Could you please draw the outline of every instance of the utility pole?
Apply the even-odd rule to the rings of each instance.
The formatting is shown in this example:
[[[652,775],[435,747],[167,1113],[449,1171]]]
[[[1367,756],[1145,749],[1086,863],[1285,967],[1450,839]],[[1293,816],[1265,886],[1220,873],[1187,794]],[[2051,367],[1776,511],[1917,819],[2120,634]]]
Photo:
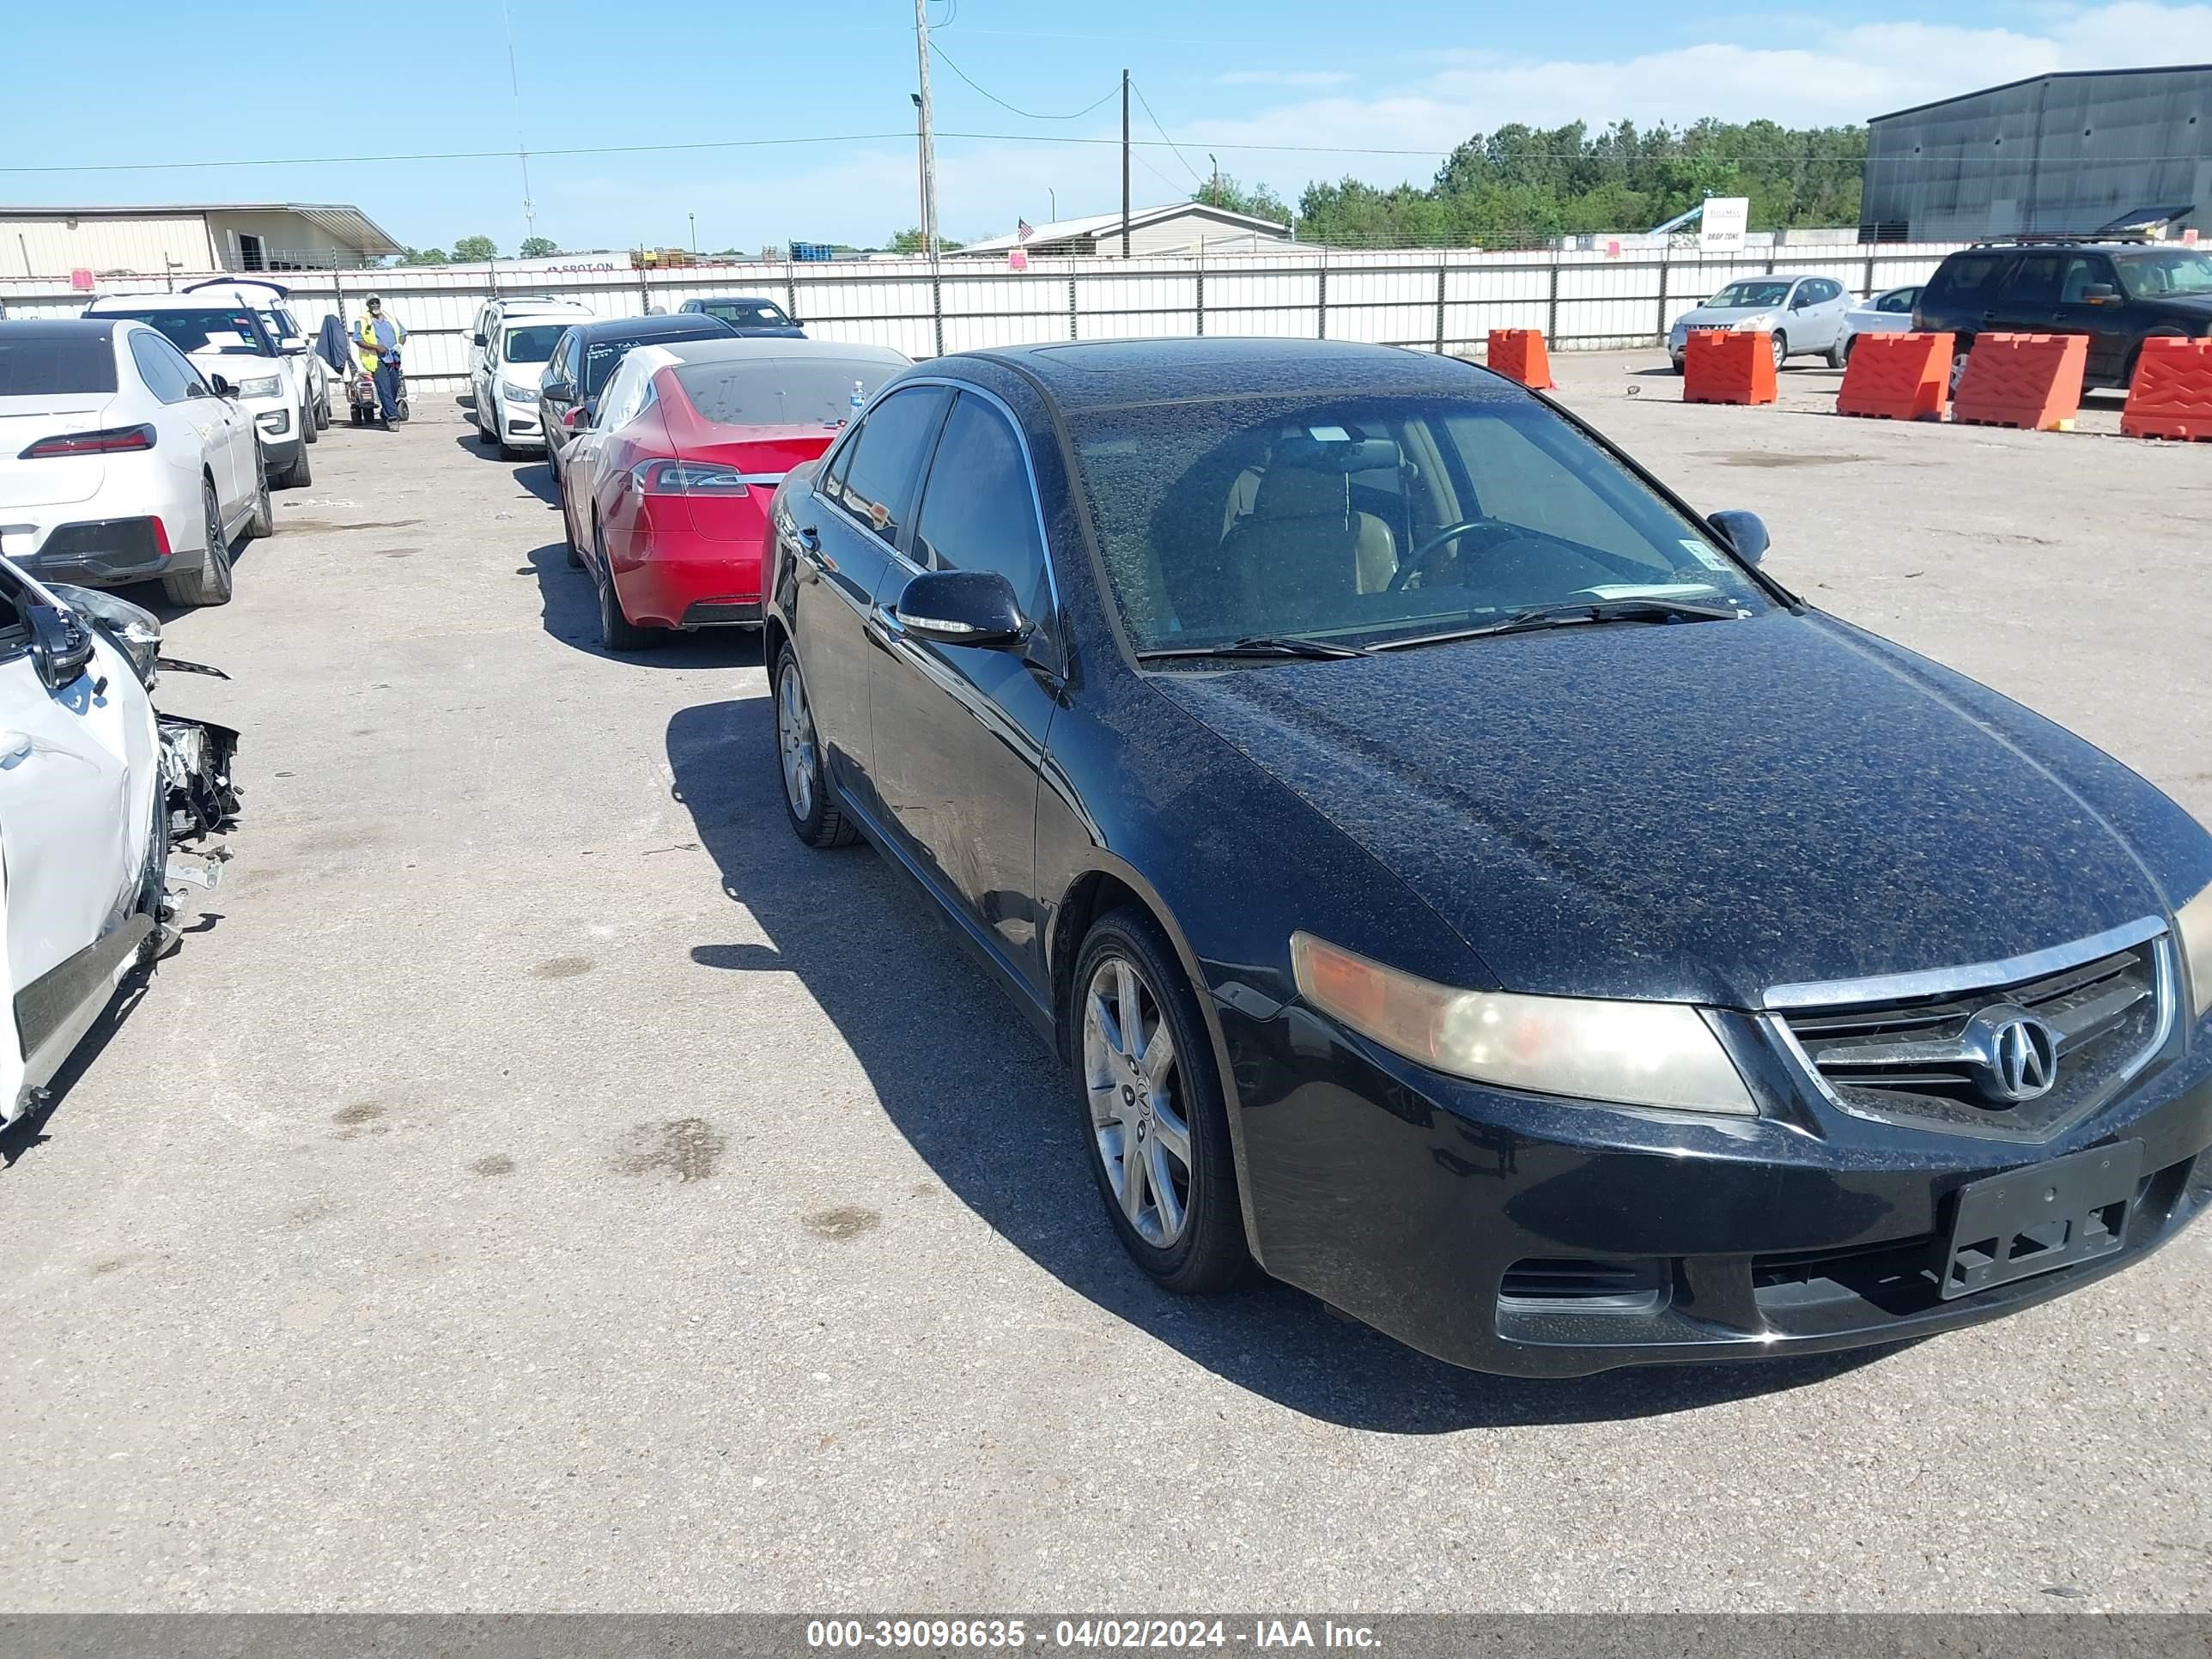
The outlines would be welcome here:
[[[1212,189],[1215,205],[1220,205],[1220,172],[1217,156],[1209,152],[1208,158],[1212,167]]]
[[[696,260],[699,252],[696,221],[696,212],[687,213],[687,218],[690,222],[691,249]]]
[[[920,155],[921,228],[925,251],[933,263],[938,258],[939,250],[934,187],[933,131],[930,83],[930,55],[926,0],[915,0],[920,91],[914,98],[917,108]]]
[[[1128,71],[1125,69],[1121,74],[1121,256],[1125,260],[1131,255],[1131,196],[1130,82]]]

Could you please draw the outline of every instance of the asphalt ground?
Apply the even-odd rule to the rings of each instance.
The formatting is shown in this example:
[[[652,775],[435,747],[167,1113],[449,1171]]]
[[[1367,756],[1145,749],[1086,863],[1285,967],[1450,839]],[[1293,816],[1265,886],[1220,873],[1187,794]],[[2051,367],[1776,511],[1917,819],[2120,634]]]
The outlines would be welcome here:
[[[49,1113],[0,1137],[0,1606],[10,1609],[2212,1609],[2212,1230],[2201,1228],[2127,1273],[1998,1323],[1874,1355],[1535,1383],[1454,1371],[1274,1286],[1203,1304],[1157,1293],[1118,1252],[1082,1164],[1070,1080],[937,920],[867,851],[809,853],[782,823],[757,646],[711,635],[630,660],[600,653],[587,581],[565,565],[544,467],[493,460],[450,399],[425,393],[408,428],[326,434],[312,489],[278,496],[279,534],[245,550],[233,605],[175,620],[169,647],[235,677],[165,681],[165,702],[243,726],[249,813],[224,881],[178,955],[121,999]],[[1818,411],[1833,374],[1793,368],[1778,409],[1685,407],[1657,353],[1560,357],[1563,396],[1703,507],[1756,509],[1773,531],[1772,568],[1820,604],[1977,676],[2100,742],[2212,819],[2212,673],[2203,526],[2212,518],[2212,448],[1844,420]]]

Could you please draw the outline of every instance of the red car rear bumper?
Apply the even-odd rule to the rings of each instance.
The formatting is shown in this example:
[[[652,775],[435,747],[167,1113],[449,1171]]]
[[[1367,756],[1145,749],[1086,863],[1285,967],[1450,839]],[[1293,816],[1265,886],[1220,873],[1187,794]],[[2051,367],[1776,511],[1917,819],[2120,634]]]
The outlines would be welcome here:
[[[645,526],[609,551],[616,591],[624,614],[634,624],[664,627],[757,626],[761,620],[762,559],[758,545],[708,538],[688,528],[671,528],[657,522]]]

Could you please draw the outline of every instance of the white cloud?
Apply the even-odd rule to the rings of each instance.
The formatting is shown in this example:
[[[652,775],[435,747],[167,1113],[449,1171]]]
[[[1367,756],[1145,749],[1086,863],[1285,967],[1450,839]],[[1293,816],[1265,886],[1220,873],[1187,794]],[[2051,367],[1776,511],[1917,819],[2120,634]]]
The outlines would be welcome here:
[[[1348,72],[1317,70],[1248,70],[1226,72],[1216,77],[1216,84],[1226,86],[1271,86],[1288,88],[1319,88],[1343,85],[1353,78]]]

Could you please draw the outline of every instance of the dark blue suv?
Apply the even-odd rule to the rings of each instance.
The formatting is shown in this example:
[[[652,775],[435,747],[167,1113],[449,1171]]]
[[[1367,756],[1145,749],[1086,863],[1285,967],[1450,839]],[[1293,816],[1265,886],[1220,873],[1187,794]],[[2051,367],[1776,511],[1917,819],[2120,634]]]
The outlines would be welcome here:
[[[1955,335],[1954,383],[1977,334],[1984,332],[2080,333],[2088,336],[2086,386],[2124,389],[2130,382],[2142,343],[2146,337],[2212,337],[2212,250],[2177,244],[2046,239],[2030,242],[1979,245],[1948,256],[1922,290],[1914,312],[1914,328]]]

